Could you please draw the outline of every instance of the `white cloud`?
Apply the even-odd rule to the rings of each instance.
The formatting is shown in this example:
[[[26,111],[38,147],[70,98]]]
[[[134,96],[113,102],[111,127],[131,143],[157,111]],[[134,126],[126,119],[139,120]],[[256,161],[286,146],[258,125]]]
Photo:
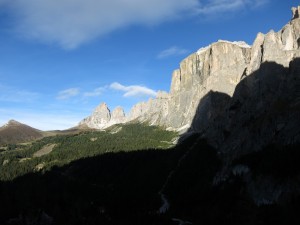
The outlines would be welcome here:
[[[264,5],[268,3],[270,1],[268,0],[210,0],[205,4],[203,4],[196,10],[198,14],[203,14],[205,15],[219,17],[218,13],[232,12],[244,8],[246,9],[251,8],[251,9],[259,7]]]
[[[254,0],[253,3],[252,7],[255,8],[263,6],[269,3],[271,1],[269,0]]]
[[[163,23],[163,22],[180,18],[188,14],[193,15],[206,15],[215,16],[219,13],[235,11],[241,8],[254,8],[266,4],[270,0],[171,0],[89,0],[0,0],[0,7],[8,9],[13,18],[16,31],[20,35],[47,43],[54,43],[59,45],[66,49],[73,49],[83,44],[119,29],[132,25],[150,25]]]
[[[142,86],[137,85],[125,86],[119,83],[115,82],[110,85],[111,90],[112,89],[117,90],[125,92],[123,96],[126,97],[132,97],[147,96],[151,96],[155,97],[157,94],[157,92],[149,88]]]
[[[23,35],[46,42],[55,42],[68,49],[76,48],[78,46],[93,39],[101,36],[120,28],[135,24],[142,25],[156,24],[179,17],[185,12],[198,6],[198,0],[129,0],[34,0],[11,0],[6,2],[10,7],[11,11],[17,19],[18,29]]]
[[[164,50],[158,54],[157,58],[161,59],[166,58],[171,56],[175,56],[187,54],[189,51],[185,49],[177,47],[178,46],[173,46],[169,48]]]
[[[78,88],[69,88],[71,89],[67,89],[59,92],[57,98],[57,99],[61,100],[65,100],[75,96],[79,95],[80,92]]]
[[[86,97],[96,97],[101,95],[105,89],[105,87],[100,87],[95,89],[91,92],[86,92],[83,94],[85,98]]]

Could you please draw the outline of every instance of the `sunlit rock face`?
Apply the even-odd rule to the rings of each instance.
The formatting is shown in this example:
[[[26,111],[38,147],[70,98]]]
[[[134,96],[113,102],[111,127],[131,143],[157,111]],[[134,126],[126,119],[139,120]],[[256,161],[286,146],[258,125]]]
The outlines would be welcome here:
[[[92,114],[92,115],[84,119],[80,122],[80,126],[84,124],[91,128],[100,129],[101,129],[105,128],[109,121],[110,121],[111,117],[110,111],[107,106],[106,103],[101,103],[99,106],[98,105]]]
[[[118,106],[119,107],[116,107],[113,111],[111,115],[111,118],[110,123],[114,124],[123,123],[124,123],[126,119],[125,114],[125,113],[122,107]]]
[[[211,102],[211,99],[221,99],[216,97],[212,98],[206,97],[210,92],[218,92],[232,97],[238,84],[250,75],[259,70],[264,63],[273,62],[284,67],[288,67],[293,60],[300,56],[300,30],[299,7],[292,9],[293,13],[293,19],[278,32],[271,31],[265,35],[259,32],[252,46],[251,46],[242,41],[232,42],[221,40],[201,49],[184,59],[180,64],[180,68],[173,72],[171,84],[169,93],[161,94],[145,103],[139,103],[133,107],[132,112],[133,118],[142,121],[148,121],[152,124],[159,125],[176,130],[187,130],[196,118],[206,118],[198,121],[198,124],[193,124],[193,129],[197,131],[202,130],[208,125],[207,120],[212,121],[216,116],[220,114],[224,107],[224,101],[218,104]],[[253,91],[259,91],[253,88],[258,85],[260,79],[269,79],[269,82],[279,83],[276,76],[272,77],[265,75],[271,72],[261,70],[260,69],[261,76],[256,75],[257,79],[248,79],[243,84],[244,90],[239,92],[245,93],[251,89]],[[211,107],[216,104],[223,107]],[[279,73],[283,71],[271,71],[277,73]],[[202,105],[203,109],[199,109],[199,105]]]
[[[270,84],[273,89],[276,85],[277,90],[281,90],[284,86],[281,81],[291,79],[284,76],[282,68],[289,67],[291,62],[298,57],[300,57],[300,28],[299,7],[292,9],[292,20],[277,32],[271,31],[265,35],[259,32],[252,46],[251,46],[242,41],[237,41],[233,42],[220,40],[206,47],[200,49],[186,58],[180,63],[180,67],[173,72],[169,93],[160,91],[154,99],[150,99],[146,102],[141,102],[134,105],[128,115],[124,116],[124,111],[120,108],[115,112],[111,114],[105,103],[101,104],[92,115],[81,122],[93,128],[101,129],[116,123],[122,123],[132,121],[148,122],[153,125],[158,125],[173,130],[179,130],[183,132],[189,129],[195,131],[202,131],[206,130],[207,133],[213,133],[221,127],[225,127],[227,130],[232,128],[237,120],[233,115],[233,110],[229,110],[229,104],[233,108],[242,106],[245,114],[241,121],[245,121],[254,116],[260,106],[256,105],[256,110],[252,109],[249,98],[255,103],[265,104],[273,99],[268,93],[272,93],[273,97],[278,95],[266,87]],[[283,67],[271,68],[265,65],[270,62],[272,62]],[[269,84],[261,90],[259,87],[261,81]],[[222,124],[217,125],[214,121],[223,119]],[[266,93],[267,97],[262,98],[261,93]],[[222,96],[215,94],[220,92]]]

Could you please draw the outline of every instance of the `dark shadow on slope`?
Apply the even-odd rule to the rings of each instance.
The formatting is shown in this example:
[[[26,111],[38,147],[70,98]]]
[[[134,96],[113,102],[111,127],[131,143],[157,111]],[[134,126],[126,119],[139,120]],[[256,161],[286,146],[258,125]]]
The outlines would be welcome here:
[[[300,61],[299,57],[291,62],[288,69],[273,62],[263,63],[259,69],[245,78],[238,84],[232,97],[225,94],[211,91],[201,100],[189,132],[198,132],[198,139],[191,147],[184,161],[176,170],[166,189],[171,203],[170,213],[198,224],[300,224],[297,212],[300,208],[300,186],[298,180],[300,170],[297,164],[300,160]],[[183,140],[188,135],[183,135]]]
[[[223,153],[234,154],[231,150],[243,154],[258,150],[269,143],[273,142],[276,137],[272,132],[278,135],[282,133],[280,126],[285,126],[283,130],[288,126],[293,126],[292,122],[300,123],[298,117],[300,110],[300,67],[300,59],[296,58],[290,64],[288,69],[274,62],[264,62],[258,70],[249,75],[238,84],[232,97],[228,96],[227,94],[211,91],[200,100],[195,116],[187,133],[196,132],[203,134],[203,137],[208,139],[209,143]],[[296,136],[298,129],[289,132],[289,136]],[[284,136],[281,141],[288,142],[288,137]],[[299,136],[296,140],[289,141],[300,141]],[[236,147],[232,143],[237,143]]]
[[[179,145],[172,149],[166,150],[152,149],[154,150],[143,150],[131,152],[108,153],[90,158],[80,159],[62,167],[54,167],[50,171],[43,173],[33,173],[17,178],[10,182],[4,182],[0,183],[0,224],[110,224],[114,225],[123,224],[174,224],[168,216],[156,214],[161,204],[161,200],[158,194],[168,175],[176,165],[179,159],[184,153],[189,145],[195,141],[195,138],[191,136],[186,142]]]

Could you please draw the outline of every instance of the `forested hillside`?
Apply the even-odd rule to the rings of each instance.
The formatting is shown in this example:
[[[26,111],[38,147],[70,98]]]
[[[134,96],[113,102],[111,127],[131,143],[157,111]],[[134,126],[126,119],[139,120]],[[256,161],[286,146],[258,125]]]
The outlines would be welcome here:
[[[8,145],[8,150],[1,152],[0,157],[0,180],[10,180],[26,173],[38,171],[43,172],[48,170],[55,166],[62,166],[75,160],[99,155],[107,153],[118,152],[122,151],[127,152],[142,149],[164,149],[173,145],[171,141],[176,137],[176,133],[167,131],[157,127],[138,124],[126,124],[128,125],[120,126],[116,125],[104,131],[86,131],[76,134],[50,136],[26,145]],[[43,153],[44,150],[47,154]]]

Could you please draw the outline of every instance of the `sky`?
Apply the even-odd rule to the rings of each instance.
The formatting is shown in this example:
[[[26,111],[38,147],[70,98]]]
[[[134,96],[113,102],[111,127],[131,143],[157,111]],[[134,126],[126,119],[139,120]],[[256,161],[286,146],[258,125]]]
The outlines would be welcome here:
[[[127,114],[135,103],[154,98],[158,90],[169,91],[171,81],[172,71],[178,68],[181,61],[190,54],[220,39],[232,41],[244,41],[251,45],[258,32],[266,33],[272,29],[278,32],[291,18],[291,7],[299,5],[300,1],[292,0],[152,0],[10,0],[0,0],[0,126],[13,119],[42,130],[66,129],[77,125],[79,121],[91,114],[97,105],[105,101],[111,110],[118,106],[122,106]]]

